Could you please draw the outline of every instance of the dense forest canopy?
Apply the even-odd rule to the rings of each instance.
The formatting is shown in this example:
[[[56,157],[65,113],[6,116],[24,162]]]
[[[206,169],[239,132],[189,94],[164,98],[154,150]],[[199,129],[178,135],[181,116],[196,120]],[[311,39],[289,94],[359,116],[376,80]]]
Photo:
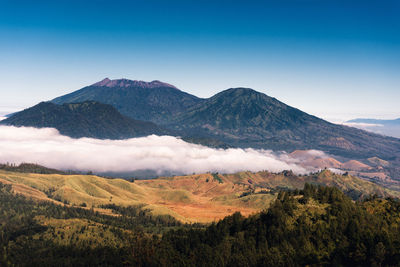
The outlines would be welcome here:
[[[168,216],[154,216],[141,207],[121,207],[110,204],[104,207],[111,210],[110,215],[100,214],[92,209],[81,207],[62,206],[47,202],[38,202],[13,194],[11,186],[0,184],[0,266],[7,266],[99,266],[273,266],[331,265],[358,266],[374,265],[379,266],[397,266],[400,259],[400,201],[390,198],[385,199],[372,196],[362,201],[353,201],[336,188],[306,184],[303,190],[281,191],[277,199],[270,208],[258,214],[245,218],[240,213],[236,213],[218,222],[207,225],[194,225],[182,224]]]

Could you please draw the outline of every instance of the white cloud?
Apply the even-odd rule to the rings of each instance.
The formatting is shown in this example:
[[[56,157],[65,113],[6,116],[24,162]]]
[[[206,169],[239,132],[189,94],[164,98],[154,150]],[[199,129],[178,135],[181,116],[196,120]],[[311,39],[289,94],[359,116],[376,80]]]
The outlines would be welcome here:
[[[306,169],[298,165],[286,154],[277,155],[267,150],[243,149],[215,149],[188,143],[180,139],[169,136],[157,136],[153,135],[145,137],[122,140],[103,140],[87,138],[75,139],[60,135],[56,129],[46,128],[39,129],[26,127],[0,126],[0,162],[20,163],[25,162],[41,164],[48,167],[66,170],[79,170],[83,171],[90,170],[97,172],[128,172],[147,169],[154,170],[158,172],[197,173],[203,173],[209,171],[216,171],[224,173],[230,173],[247,170],[254,171],[266,170],[277,172],[290,169],[297,173],[307,173]]]
[[[0,121],[4,120],[5,119],[7,118],[5,117],[1,117],[0,115]]]
[[[357,128],[363,129],[367,129],[373,127],[381,127],[385,126],[381,124],[365,123],[349,122],[343,122],[345,123],[341,123],[344,125]]]

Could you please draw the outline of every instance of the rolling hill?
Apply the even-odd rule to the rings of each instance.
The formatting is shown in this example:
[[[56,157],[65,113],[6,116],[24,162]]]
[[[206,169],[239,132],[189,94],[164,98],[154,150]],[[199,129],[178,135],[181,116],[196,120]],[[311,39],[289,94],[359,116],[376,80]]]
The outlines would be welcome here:
[[[15,193],[19,193],[37,200],[45,200],[60,204],[65,203],[71,205],[92,207],[101,212],[110,212],[100,209],[102,205],[113,204],[122,206],[141,205],[152,210],[154,215],[170,215],[184,222],[208,222],[220,219],[239,210],[244,215],[249,215],[267,208],[275,198],[279,190],[300,189],[307,183],[322,185],[335,186],[354,199],[359,199],[372,194],[376,194],[385,197],[389,196],[400,197],[400,192],[387,189],[373,183],[348,175],[338,175],[327,170],[306,176],[297,176],[289,171],[276,174],[268,172],[244,172],[232,174],[221,174],[211,173],[185,176],[167,177],[150,180],[137,180],[133,182],[120,179],[108,179],[91,175],[72,175],[20,173],[0,170],[0,183],[11,184]]]
[[[0,122],[1,124],[17,126],[28,126],[40,128],[47,127],[56,128],[61,134],[75,138],[85,137],[89,137],[101,139],[123,139],[154,134],[167,134],[169,132],[150,122],[135,120],[122,115],[112,106],[92,101],[87,101],[82,103],[74,103],[59,105],[49,102],[42,102],[35,106],[15,114],[9,118]]]

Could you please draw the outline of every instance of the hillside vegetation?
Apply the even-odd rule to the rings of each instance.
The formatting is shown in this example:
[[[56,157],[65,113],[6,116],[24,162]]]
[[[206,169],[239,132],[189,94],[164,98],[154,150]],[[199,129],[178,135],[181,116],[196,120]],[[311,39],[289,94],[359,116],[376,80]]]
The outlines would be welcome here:
[[[130,262],[139,266],[167,266],[172,262],[177,266],[398,266],[400,258],[400,204],[398,200],[388,199],[370,198],[360,202],[354,202],[336,188],[328,187],[318,187],[306,184],[304,190],[291,192],[281,192],[275,202],[267,210],[246,219],[238,213],[232,215],[217,223],[214,223],[205,229],[176,230],[166,233],[161,240],[149,243],[141,239],[134,242],[134,254]],[[154,257],[149,258],[145,257],[151,251],[155,251]]]
[[[23,196],[14,194],[12,186],[0,183],[0,266],[303,266],[307,265],[322,266],[397,266],[400,259],[400,202],[391,198],[384,198],[373,197],[355,202],[334,187],[317,186],[306,183],[303,190],[280,190],[269,208],[246,218],[239,213],[235,213],[218,222],[207,225],[183,225],[169,216],[154,216],[141,206],[122,207],[110,204],[102,207],[112,210],[112,214],[106,215],[85,207],[72,207],[68,205],[60,205],[45,201],[30,200]]]
[[[11,184],[14,191],[35,199],[67,204],[73,206],[79,206],[92,207],[103,213],[108,213],[100,207],[111,204],[122,206],[140,205],[151,210],[154,215],[169,215],[183,222],[211,222],[222,218],[235,212],[240,212],[246,216],[256,213],[269,207],[270,203],[275,200],[279,190],[286,190],[301,189],[307,183],[332,186],[339,188],[353,199],[358,200],[374,194],[385,197],[391,196],[395,197],[400,195],[399,192],[386,189],[380,186],[349,175],[339,175],[326,170],[313,174],[298,177],[289,171],[276,174],[265,171],[256,173],[244,172],[233,174],[223,174],[211,173],[194,175],[160,178],[149,180],[137,180],[133,182],[121,179],[108,179],[91,175],[30,174],[4,171],[0,171],[0,183]]]

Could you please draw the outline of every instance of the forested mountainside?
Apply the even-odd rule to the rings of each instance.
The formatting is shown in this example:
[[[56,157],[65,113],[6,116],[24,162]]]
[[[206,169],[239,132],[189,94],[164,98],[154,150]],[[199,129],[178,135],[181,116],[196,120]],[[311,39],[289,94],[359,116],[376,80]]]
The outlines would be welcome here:
[[[47,201],[35,201],[13,193],[12,186],[0,183],[0,265],[5,266],[187,266],[300,266],[308,265],[357,266],[397,266],[400,259],[400,204],[398,200],[373,197],[355,203],[336,188],[306,184],[303,190],[281,191],[272,205],[266,210],[246,218],[238,212],[210,225],[184,225],[169,217],[152,216],[140,206],[132,207],[120,207],[113,205],[104,205],[112,212],[108,215],[96,212],[93,208],[56,205]]]

